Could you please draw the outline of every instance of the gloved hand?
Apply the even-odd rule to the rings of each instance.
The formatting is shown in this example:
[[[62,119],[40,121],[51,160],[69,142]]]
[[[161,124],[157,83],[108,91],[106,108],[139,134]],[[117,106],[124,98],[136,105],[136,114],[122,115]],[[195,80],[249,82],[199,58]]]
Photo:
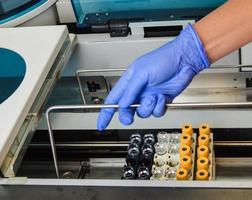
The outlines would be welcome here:
[[[165,104],[172,102],[174,98],[182,92],[190,83],[195,75],[196,75],[202,70],[211,66],[203,46],[197,34],[192,25],[188,25],[188,27],[184,29],[176,39],[149,53],[139,58],[130,65],[113,88],[106,99],[105,104],[119,104],[119,118],[122,124],[127,125],[133,124],[135,109],[129,108],[129,105],[140,102],[140,107],[136,109],[138,116],[145,118],[149,117],[151,114],[156,117],[161,117],[165,112]],[[102,109],[99,115],[97,123],[97,130],[104,130],[110,122],[116,109]]]

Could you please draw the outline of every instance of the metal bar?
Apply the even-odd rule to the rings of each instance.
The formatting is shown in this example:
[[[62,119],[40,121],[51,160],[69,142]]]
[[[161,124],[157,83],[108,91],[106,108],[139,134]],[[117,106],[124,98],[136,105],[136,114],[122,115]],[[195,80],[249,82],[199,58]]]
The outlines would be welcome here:
[[[50,119],[50,114],[52,111],[59,110],[81,110],[92,109],[113,108],[119,108],[119,105],[60,105],[58,106],[53,106],[48,108],[46,112],[46,118],[49,134],[50,142],[52,150],[54,164],[57,177],[59,178],[58,164],[55,145],[52,127]],[[220,103],[216,102],[218,103],[178,103],[166,104],[167,109],[188,109],[203,108],[207,109],[222,108],[252,108],[252,102],[236,102],[230,103],[232,102],[222,103],[224,102]],[[130,106],[132,108],[136,108],[140,106],[139,104],[135,104]]]
[[[252,108],[252,102],[211,102],[209,103],[174,103],[166,104],[166,107],[169,109],[193,109],[197,108],[201,109],[204,108],[208,109],[227,108]],[[63,105],[53,106],[47,109],[49,110],[46,111],[59,110],[70,110],[89,109],[93,109],[112,108],[120,108],[120,106],[118,105],[112,105],[106,104],[108,105],[102,104],[99,105],[95,104],[92,104],[88,105]],[[136,108],[140,106],[140,104],[134,104],[128,107],[132,108]]]
[[[54,145],[57,147],[127,147],[129,143],[105,143],[101,144],[97,143],[83,143],[85,144],[79,143],[78,144],[72,143],[62,143],[58,144],[58,143]],[[31,144],[28,146],[33,147],[46,147],[50,145],[51,144]]]
[[[95,70],[80,70],[76,71],[76,76],[80,92],[82,100],[84,105],[87,105],[85,96],[83,90],[80,78],[80,74],[93,73],[101,73],[106,72],[104,73],[111,72],[119,72],[127,70],[125,69],[99,69]],[[86,111],[88,110],[87,108]]]
[[[77,80],[79,87],[79,89],[84,106],[85,104],[86,106],[86,102],[82,87],[80,79],[79,73],[77,70],[76,75]]]
[[[55,145],[53,132],[50,119],[50,114],[49,116],[50,111],[51,111],[53,110],[49,108],[46,112],[46,120],[48,128],[50,141],[53,157],[54,165],[57,178],[59,178],[59,173],[58,168],[57,157]]]
[[[234,169],[235,170],[236,170],[238,169],[234,167],[252,167],[252,158],[248,157],[236,157],[230,158],[226,157],[222,157],[220,158],[215,158],[216,162],[216,165],[219,167],[230,167]]]
[[[228,147],[228,146],[232,147],[236,146],[240,147],[244,147],[247,146],[245,147],[249,146],[248,147],[252,146],[252,141],[245,141],[247,142],[243,141],[238,141],[240,142],[234,141],[236,142],[232,141],[228,141],[220,142],[218,141],[213,143],[215,144],[213,145],[218,146],[223,146]]]
[[[55,146],[58,147],[127,147],[129,143],[127,142],[122,143],[118,142],[107,142],[102,143],[90,142],[87,142],[83,143],[55,143]],[[252,142],[251,141],[241,142],[232,142],[234,141],[226,142],[221,142],[217,141],[219,142],[214,142],[214,146],[218,146],[222,147],[222,146],[226,147],[230,146],[231,147],[236,147],[234,146],[242,147],[246,146],[250,147],[252,146]],[[31,147],[45,147],[50,146],[50,144],[44,143],[36,143],[28,145]]]

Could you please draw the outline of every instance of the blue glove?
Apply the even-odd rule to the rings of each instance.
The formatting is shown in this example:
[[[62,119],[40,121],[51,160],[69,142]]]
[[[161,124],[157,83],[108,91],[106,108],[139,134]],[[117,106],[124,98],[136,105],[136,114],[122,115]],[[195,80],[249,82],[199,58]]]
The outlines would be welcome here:
[[[106,99],[105,104],[119,104],[119,119],[123,125],[129,125],[133,123],[135,111],[142,118],[146,118],[152,115],[156,117],[160,117],[164,115],[166,109],[165,104],[167,103],[171,103],[175,97],[181,93],[191,82],[195,75],[196,75],[202,70],[209,67],[210,64],[203,46],[197,34],[192,25],[188,25],[176,39],[149,53],[139,58],[130,65],[113,88]],[[110,122],[115,112],[115,109],[102,109],[99,115],[97,123],[97,130],[104,130]],[[140,103],[140,106],[136,110],[128,107],[135,103]]]

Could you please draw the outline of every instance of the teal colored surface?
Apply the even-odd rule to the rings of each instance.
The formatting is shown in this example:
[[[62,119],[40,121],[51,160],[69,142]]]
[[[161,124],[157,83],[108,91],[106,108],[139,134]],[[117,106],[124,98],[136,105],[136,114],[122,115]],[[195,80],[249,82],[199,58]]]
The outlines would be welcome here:
[[[215,8],[227,1],[225,0],[208,0],[210,1],[202,0],[72,0],[72,2],[78,22],[83,23],[85,18],[88,14],[97,13],[106,13],[110,14],[114,12],[119,12],[123,15],[128,12],[132,12],[136,11],[142,13],[140,12],[145,12],[149,10],[156,10],[157,14],[154,18],[158,16],[158,12],[161,10],[165,10],[174,11],[173,14],[178,10],[184,9],[186,10],[190,9],[193,14],[201,9],[211,8]],[[122,17],[126,18],[129,16],[122,16]],[[167,12],[167,16],[171,13]],[[149,18],[151,16],[146,16]],[[154,20],[156,19],[151,19]]]
[[[0,0],[0,15],[1,13],[1,9],[4,13],[8,12],[12,11],[12,10],[20,7],[34,0],[17,0],[19,1],[15,0]]]
[[[13,51],[8,49],[0,48],[0,103],[4,102],[10,96],[13,94],[22,82],[24,78],[26,71],[26,64],[22,56],[17,53]]]
[[[0,24],[3,24],[18,18],[34,10],[49,0],[40,0],[39,2],[33,5],[32,6],[18,12],[17,12],[14,14],[8,17],[1,20],[0,19]]]

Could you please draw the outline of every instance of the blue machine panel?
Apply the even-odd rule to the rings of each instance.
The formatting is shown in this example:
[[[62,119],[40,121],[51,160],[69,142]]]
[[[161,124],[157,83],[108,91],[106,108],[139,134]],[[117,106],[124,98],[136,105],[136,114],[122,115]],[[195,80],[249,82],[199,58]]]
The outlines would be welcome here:
[[[21,83],[24,78],[26,71],[26,64],[23,58],[17,53],[11,50],[0,48],[0,99],[0,104],[6,100],[10,96],[14,93]]]
[[[127,19],[130,21],[150,21],[163,20],[192,19],[196,19],[202,17],[217,7],[226,2],[226,0],[212,0],[208,1],[202,0],[71,0],[73,5],[78,23],[80,25],[100,24],[105,23],[112,19]]]

